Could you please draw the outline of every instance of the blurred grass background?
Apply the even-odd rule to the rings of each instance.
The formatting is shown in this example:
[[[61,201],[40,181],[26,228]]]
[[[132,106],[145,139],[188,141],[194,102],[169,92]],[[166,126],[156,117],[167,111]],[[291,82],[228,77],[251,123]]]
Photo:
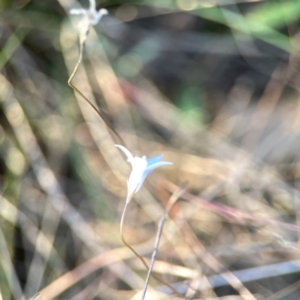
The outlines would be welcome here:
[[[121,1],[97,1],[97,8],[105,7],[110,12],[90,32],[84,51],[83,61],[73,83],[100,109],[108,122],[124,139],[129,150],[136,155],[149,157],[162,153],[165,160],[174,162],[174,166],[158,169],[147,178],[143,188],[130,205],[125,222],[125,238],[149,261],[153,248],[157,225],[172,192],[183,183],[187,184],[186,191],[172,210],[165,226],[154,271],[183,295],[181,299],[300,299],[300,275],[299,239],[300,225],[300,97],[300,51],[300,2],[296,0],[253,1],[249,0],[169,0]],[[118,141],[90,107],[66,84],[79,56],[77,25],[81,18],[69,15],[70,8],[89,7],[88,1],[51,0],[0,0],[0,176],[2,198],[0,204],[0,299],[28,299],[41,290],[39,299],[140,299],[147,271],[137,258],[122,244],[119,232],[119,222],[126,195],[126,182],[131,169],[114,145]],[[177,299],[181,298],[152,278],[146,299]]]

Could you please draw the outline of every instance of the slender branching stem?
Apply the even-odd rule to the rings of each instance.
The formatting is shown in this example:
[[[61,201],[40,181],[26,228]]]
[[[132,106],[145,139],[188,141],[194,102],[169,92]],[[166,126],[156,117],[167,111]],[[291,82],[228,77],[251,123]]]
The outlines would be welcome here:
[[[143,258],[128,244],[124,237],[123,229],[124,225],[124,221],[126,212],[129,202],[126,201],[126,203],[123,210],[120,223],[120,233],[122,241],[126,247],[128,247],[141,261],[146,268],[149,269],[149,267]]]
[[[154,249],[152,254],[150,266],[149,265],[147,276],[145,283],[145,284],[141,298],[141,300],[144,300],[151,275],[151,273],[153,269],[157,253],[160,240],[163,228],[163,226],[166,220],[166,216],[163,216],[160,221],[159,223],[158,230],[156,237]]]
[[[166,221],[169,213],[171,209],[175,203],[184,191],[184,187],[179,187],[172,195],[169,200],[168,203],[165,214],[164,214],[160,220],[157,232],[154,248],[151,259],[151,262],[149,268],[148,267],[148,272],[145,284],[141,298],[141,300],[145,300],[146,293],[150,278],[154,265],[161,237],[163,229],[164,224]]]
[[[82,62],[83,50],[85,42],[80,39],[79,46],[79,57],[75,67],[73,71],[68,80],[68,85],[75,91],[88,103],[101,119],[104,123],[119,140],[122,145],[126,146],[124,141],[122,138],[117,132],[105,119],[102,115],[98,108],[75,86],[73,85],[72,81],[76,74],[78,70],[80,63]]]
[[[148,271],[148,273],[147,277],[149,277],[150,279],[151,272],[148,265],[145,261],[127,242],[124,237],[123,229],[124,227],[124,221],[128,205],[131,200],[132,196],[133,195],[128,195],[126,201],[122,214],[120,222],[120,233],[122,241],[126,247],[128,247],[140,260]],[[158,281],[163,284],[167,286],[177,295],[182,297],[183,295],[179,293],[176,289],[166,282],[157,276],[153,274],[152,276]]]

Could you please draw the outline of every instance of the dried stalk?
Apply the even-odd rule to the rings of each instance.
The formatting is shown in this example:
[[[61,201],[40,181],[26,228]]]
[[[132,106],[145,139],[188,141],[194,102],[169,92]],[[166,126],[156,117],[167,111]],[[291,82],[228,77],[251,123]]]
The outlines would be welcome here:
[[[127,146],[122,138],[112,126],[108,123],[99,110],[76,86],[73,85],[72,81],[76,74],[80,64],[81,64],[82,60],[84,44],[85,44],[85,39],[80,38],[79,41],[79,57],[74,69],[68,80],[68,85],[84,99],[91,107],[97,114],[104,123],[109,129],[118,139],[122,145]]]
[[[148,272],[145,284],[142,295],[141,300],[145,300],[146,293],[150,278],[152,270],[154,266],[155,261],[158,250],[159,245],[163,229],[164,224],[166,221],[168,216],[171,209],[178,199],[181,196],[185,189],[183,187],[179,187],[172,195],[170,198],[164,215],[160,220],[157,232],[154,249],[152,255],[150,265],[148,269]]]
[[[130,198],[127,197],[125,205],[122,214],[120,222],[120,233],[122,241],[126,247],[130,249],[140,260],[147,269],[148,273],[146,281],[146,285],[144,289],[147,288],[152,269],[153,268],[152,261],[151,262],[150,268],[142,257],[128,244],[124,237],[123,229],[124,225],[125,213],[126,215],[127,208],[132,196],[130,196]],[[162,283],[167,286],[177,295],[182,297],[183,295],[181,294],[169,284],[157,276],[156,275],[152,275],[155,279],[161,283]],[[176,190],[171,197],[169,203],[171,203],[172,198],[173,200],[174,195],[178,195],[177,194]],[[161,231],[162,231],[162,227],[160,223],[159,226],[158,234],[159,233],[161,227]],[[167,211],[166,215],[167,215],[172,206],[169,209],[169,205]],[[175,203],[179,196],[178,196],[174,202]],[[159,244],[160,237],[159,235],[159,239],[158,242]],[[158,244],[156,240],[155,245]],[[152,254],[152,258],[153,260],[153,256]]]

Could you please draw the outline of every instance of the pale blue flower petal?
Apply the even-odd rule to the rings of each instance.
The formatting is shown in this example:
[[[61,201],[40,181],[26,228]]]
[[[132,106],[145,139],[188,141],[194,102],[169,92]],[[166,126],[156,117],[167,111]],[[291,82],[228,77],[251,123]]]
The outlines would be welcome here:
[[[170,165],[174,164],[171,162],[167,162],[161,161],[163,162],[157,162],[147,166],[146,170],[145,170],[144,174],[146,174],[146,176],[155,169],[162,166]]]
[[[141,188],[147,176],[155,169],[162,166],[172,165],[172,162],[166,162],[162,161],[163,155],[158,155],[148,159],[147,160],[146,156],[140,157],[137,156],[133,157],[129,150],[121,145],[114,145],[121,150],[126,156],[129,163],[131,163],[132,169],[128,182],[128,195],[127,199],[131,199],[133,195],[137,193]]]
[[[149,174],[155,169],[162,166],[171,165],[174,163],[170,162],[159,162],[161,161],[154,163],[149,166],[149,164],[144,172],[141,177],[140,182],[136,190],[137,193],[141,188],[144,181]],[[154,159],[153,158],[157,158],[157,160],[160,156],[160,160],[162,159],[162,155],[159,155],[148,160]]]
[[[147,159],[147,165],[149,166],[153,164],[161,161],[163,157],[163,155],[159,155],[155,156],[151,158]]]

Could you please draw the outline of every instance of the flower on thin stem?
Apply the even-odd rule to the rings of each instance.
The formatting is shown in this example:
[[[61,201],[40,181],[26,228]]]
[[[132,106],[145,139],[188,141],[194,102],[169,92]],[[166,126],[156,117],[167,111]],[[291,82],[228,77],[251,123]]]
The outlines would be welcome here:
[[[141,157],[135,156],[132,155],[129,150],[124,147],[120,145],[114,145],[117,147],[125,154],[127,158],[127,162],[131,163],[132,169],[128,182],[128,191],[126,203],[130,201],[133,195],[137,193],[141,188],[146,177],[155,169],[159,167],[173,164],[172,162],[168,162],[162,161],[163,156],[161,155],[155,156],[149,159],[145,156]]]
[[[89,9],[72,9],[69,14],[77,15],[81,15],[82,17],[81,21],[78,23],[79,35],[79,55],[78,60],[75,66],[73,71],[68,80],[69,86],[83,98],[91,107],[95,111],[105,124],[117,137],[123,144],[124,142],[121,136],[117,132],[106,120],[103,116],[100,110],[80,91],[77,87],[73,85],[72,81],[76,74],[80,64],[82,60],[83,53],[83,49],[84,45],[89,33],[90,27],[97,24],[104,15],[108,14],[107,10],[103,8],[98,11],[96,9],[96,4],[95,0],[90,0],[90,5]]]
[[[128,191],[125,205],[122,214],[120,222],[120,232],[123,243],[141,260],[144,265],[148,270],[147,280],[143,292],[142,300],[143,298],[144,300],[151,273],[153,267],[162,229],[162,225],[157,239],[155,253],[152,257],[150,269],[144,259],[127,243],[124,237],[123,230],[124,221],[127,208],[131,199],[141,188],[146,177],[155,169],[159,167],[174,164],[171,162],[162,161],[163,156],[161,155],[155,156],[149,159],[145,156],[142,157],[134,156],[130,153],[130,151],[123,146],[119,145],[114,145],[117,147],[124,153],[127,158],[127,162],[131,163],[132,169],[128,182]],[[155,275],[153,275],[156,279],[169,287],[175,293],[179,294],[173,287],[159,278]]]
[[[89,1],[90,5],[89,9],[82,9],[84,8],[76,9],[71,9],[70,12],[71,15],[81,15],[82,17],[81,21],[79,22],[78,26],[80,30],[80,34],[81,42],[84,42],[89,32],[90,27],[98,24],[99,20],[100,21],[103,16],[108,14],[108,12],[105,8],[101,8],[98,12],[96,9],[96,4],[95,0],[91,0]]]

